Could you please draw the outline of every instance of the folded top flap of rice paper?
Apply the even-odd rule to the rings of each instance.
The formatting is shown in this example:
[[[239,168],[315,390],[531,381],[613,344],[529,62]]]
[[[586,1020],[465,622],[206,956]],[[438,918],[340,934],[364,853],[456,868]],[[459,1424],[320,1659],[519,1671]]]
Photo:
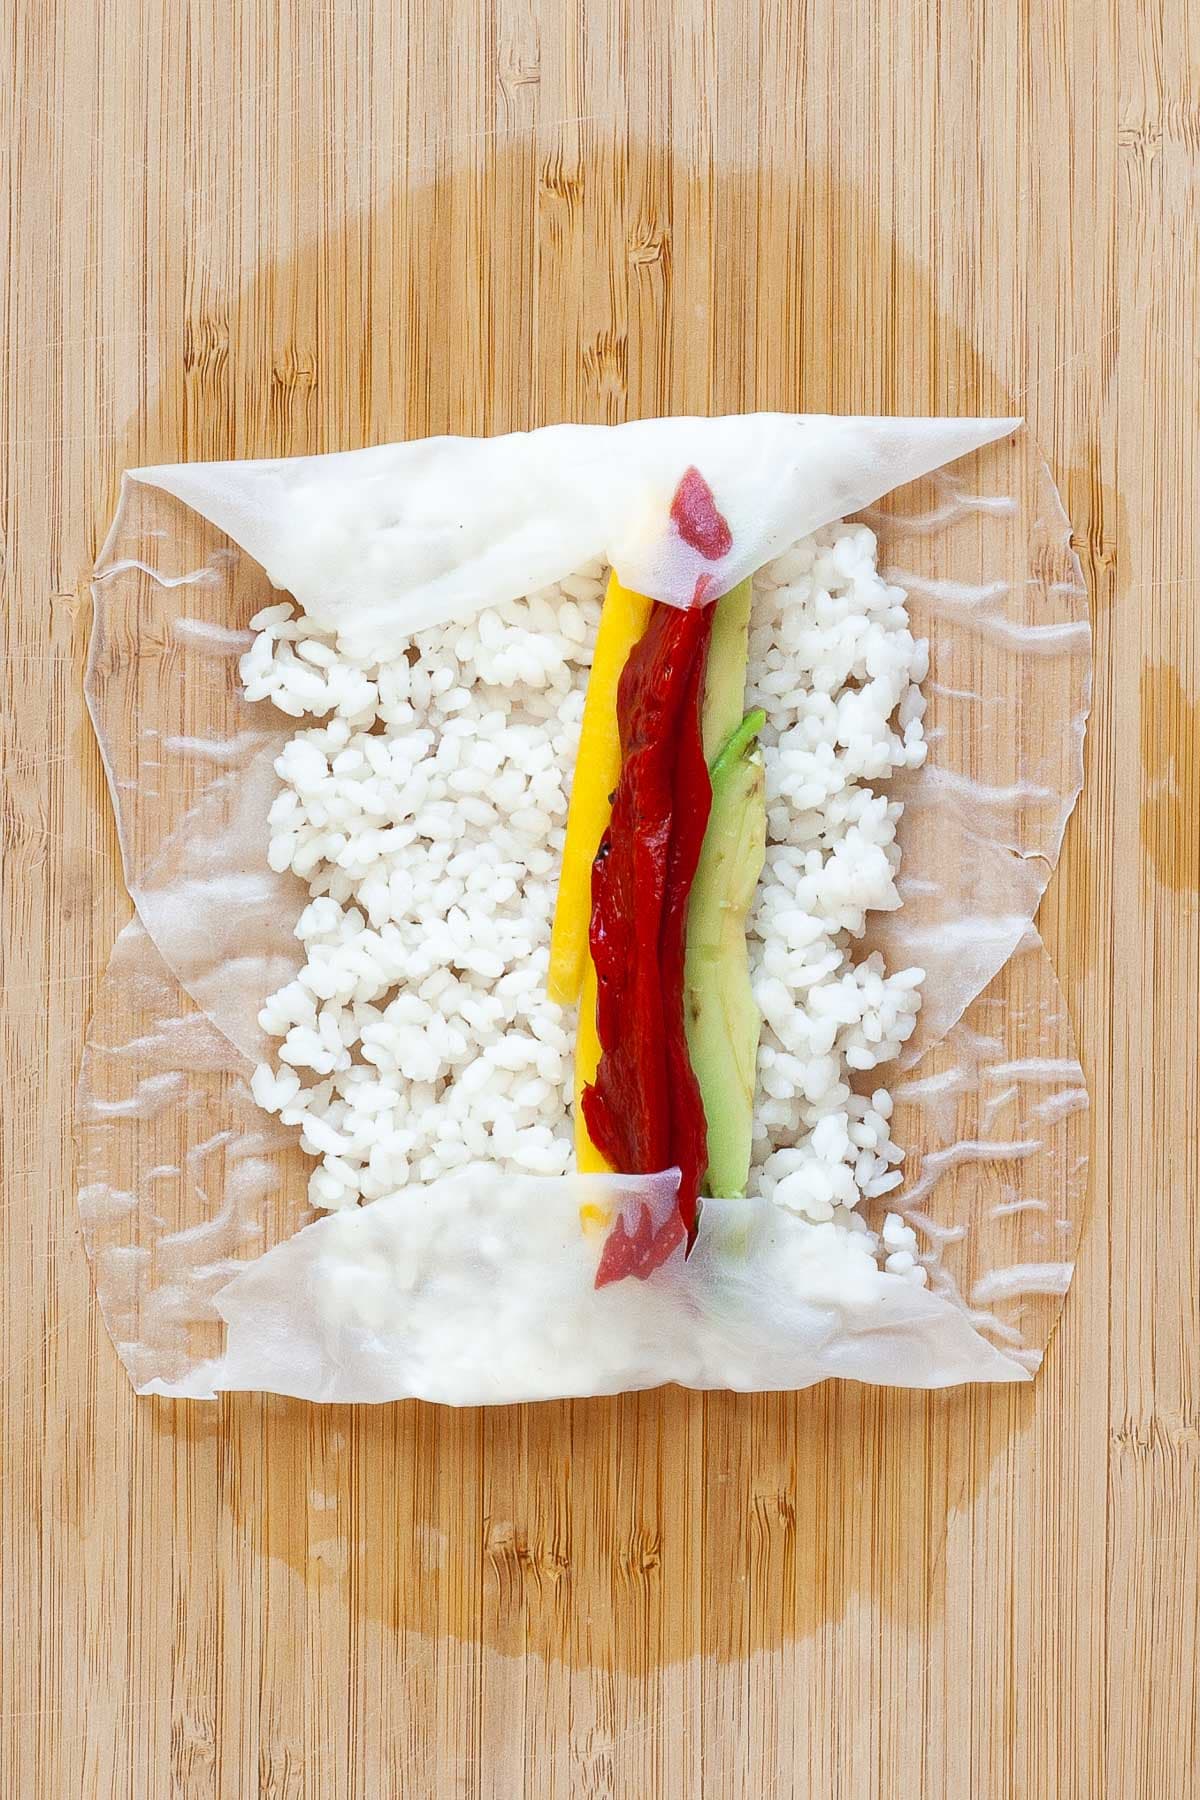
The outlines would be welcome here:
[[[711,418],[660,418],[607,427],[564,424],[496,438],[432,438],[322,456],[143,468],[132,477],[174,495],[223,530],[262,565],[273,584],[292,593],[310,618],[340,637],[350,654],[394,654],[415,630],[461,618],[556,582],[595,556],[611,562],[626,586],[680,607],[717,597],[801,536],[1015,430],[1014,419],[865,418],[761,413]]]

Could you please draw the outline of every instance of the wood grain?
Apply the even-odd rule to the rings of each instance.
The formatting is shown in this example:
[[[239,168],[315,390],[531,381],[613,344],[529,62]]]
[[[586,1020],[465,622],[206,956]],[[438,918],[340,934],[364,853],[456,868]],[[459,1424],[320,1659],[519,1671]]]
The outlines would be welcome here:
[[[42,1800],[246,1796],[825,1796],[1175,1797],[1195,1787],[1200,1522],[1197,1309],[1200,674],[1197,490],[1197,15],[1151,0],[720,0],[483,0],[207,8],[196,0],[12,1],[5,14],[3,425],[5,569],[4,1160],[2,1793]],[[559,418],[771,407],[1027,413],[1067,498],[1095,602],[1097,674],[1088,789],[1041,920],[1067,987],[1094,1093],[1092,1219],[1066,1314],[1034,1392],[908,1396],[840,1388],[753,1400],[672,1393],[493,1413],[314,1408],[250,1397],[207,1410],[134,1400],[98,1323],[72,1207],[71,1094],[90,996],[126,910],[99,768],[80,700],[87,576],[126,464],[217,455],[294,453],[437,430],[500,430]]]

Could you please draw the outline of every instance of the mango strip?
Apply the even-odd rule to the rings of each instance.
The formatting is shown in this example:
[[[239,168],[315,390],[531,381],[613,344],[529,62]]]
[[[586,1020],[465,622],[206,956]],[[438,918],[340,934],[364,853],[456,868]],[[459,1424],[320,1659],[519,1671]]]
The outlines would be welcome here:
[[[611,1166],[592,1141],[587,1129],[582,1107],[582,1095],[584,1087],[594,1082],[600,1056],[600,1045],[596,1021],[597,980],[590,954],[586,959],[581,992],[574,1067],[574,1119],[576,1166],[579,1173],[608,1173]]]
[[[612,575],[602,610],[584,708],[577,764],[571,792],[563,857],[552,933],[547,987],[550,999],[561,1005],[570,1005],[580,998],[588,955],[592,864],[611,813],[611,795],[617,784],[621,760],[617,721],[617,687],[630,652],[645,630],[654,602],[623,587]]]

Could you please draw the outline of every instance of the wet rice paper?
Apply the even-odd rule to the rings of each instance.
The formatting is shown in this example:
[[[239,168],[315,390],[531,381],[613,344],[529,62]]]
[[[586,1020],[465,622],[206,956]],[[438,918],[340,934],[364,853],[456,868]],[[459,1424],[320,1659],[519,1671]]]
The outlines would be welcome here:
[[[89,700],[110,776],[135,919],[119,943],[98,1001],[79,1091],[83,1222],[105,1320],[139,1390],[196,1395],[253,1387],[342,1401],[420,1397],[473,1404],[650,1386],[801,1387],[835,1374],[900,1386],[1024,1378],[1036,1367],[1067,1283],[1084,1182],[1083,1085],[1058,985],[1030,926],[1079,786],[1090,667],[1086,605],[1066,521],[1035,449],[1006,422],[793,419],[773,417],[557,428],[518,439],[446,440],[281,463],[180,466],[131,478],[97,570]],[[721,589],[816,527],[854,509],[878,532],[881,570],[907,590],[914,630],[931,639],[927,766],[888,785],[905,803],[901,911],[873,919],[865,946],[927,969],[921,1023],[897,1070],[872,1074],[896,1095],[895,1139],[909,1149],[907,1188],[887,1199],[917,1230],[932,1279],[926,1294],[870,1265],[830,1270],[810,1227],[764,1201],[710,1204],[694,1256],[611,1302],[591,1290],[598,1240],[577,1227],[582,1177],[445,1181],[308,1225],[303,1158],[288,1133],[250,1101],[247,1078],[264,1045],[255,1015],[299,963],[292,927],[308,894],[265,862],[274,757],[297,723],[240,697],[236,672],[249,618],[284,584],[310,613],[358,645],[400,650],[414,631],[557,580],[594,555],[611,557],[624,581],[679,605],[694,597],[697,563],[662,525],[674,487],[688,466],[700,467],[730,525],[733,549],[706,572]],[[635,1181],[613,1179],[583,1197],[608,1215],[646,1203]],[[503,1345],[485,1302],[507,1293]],[[372,1270],[367,1312],[353,1270]]]

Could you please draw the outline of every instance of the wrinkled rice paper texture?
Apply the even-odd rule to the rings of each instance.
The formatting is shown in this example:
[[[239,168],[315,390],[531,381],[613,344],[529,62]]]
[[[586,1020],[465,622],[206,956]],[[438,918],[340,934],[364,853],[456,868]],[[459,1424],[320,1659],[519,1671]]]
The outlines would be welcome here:
[[[908,1150],[904,1187],[886,1201],[916,1228],[931,1274],[925,1294],[893,1277],[857,1302],[825,1293],[802,1256],[803,1227],[767,1203],[710,1204],[698,1250],[642,1283],[593,1292],[598,1239],[577,1229],[581,1196],[608,1213],[643,1203],[636,1185],[494,1177],[469,1196],[477,1241],[457,1228],[468,1198],[450,1181],[315,1224],[305,1198],[308,1163],[289,1132],[252,1103],[248,1075],[267,1047],[255,1019],[261,1004],[301,963],[291,931],[308,892],[265,862],[274,757],[298,723],[241,698],[236,671],[253,613],[276,597],[263,567],[304,587],[291,547],[268,543],[265,513],[285,540],[326,470],[344,502],[358,456],[376,481],[378,458],[418,451],[421,480],[451,482],[461,445],[459,507],[469,512],[481,457],[526,440],[446,440],[337,457],[164,471],[164,487],[130,479],[97,569],[88,699],[109,773],[135,919],[120,937],[98,998],[80,1082],[81,1217],[105,1321],[138,1390],[202,1397],[224,1388],[257,1388],[340,1402],[415,1397],[488,1403],[680,1383],[748,1389],[798,1388],[834,1375],[907,1387],[1026,1378],[1038,1366],[1068,1283],[1086,1183],[1085,1089],[1061,992],[1031,924],[1080,784],[1091,665],[1085,592],[1058,495],[1029,439],[999,426],[957,420],[940,450],[988,446],[948,469],[920,422],[838,420],[825,446],[860,442],[849,468],[826,470],[823,513],[780,477],[763,511],[677,436],[671,420],[662,446],[638,453],[665,491],[680,457],[700,464],[736,530],[754,524],[757,562],[854,505],[879,536],[881,569],[908,590],[913,629],[931,639],[927,767],[887,787],[905,801],[901,911],[874,917],[864,947],[927,969],[921,1022],[900,1067],[872,1072],[896,1094],[895,1140]],[[598,552],[678,604],[687,582],[656,547],[644,493],[640,525],[549,531],[565,561],[518,574],[507,537],[490,574],[483,531],[468,583],[439,586],[434,615],[422,588],[398,601],[397,645],[419,627],[555,580]],[[390,1300],[359,1317],[345,1294],[348,1257]],[[560,464],[582,433],[577,472],[595,480],[594,428],[552,428]],[[500,1339],[487,1300],[507,1285],[515,1296]],[[515,535],[539,543],[536,518]],[[700,421],[707,433],[746,421]]]

